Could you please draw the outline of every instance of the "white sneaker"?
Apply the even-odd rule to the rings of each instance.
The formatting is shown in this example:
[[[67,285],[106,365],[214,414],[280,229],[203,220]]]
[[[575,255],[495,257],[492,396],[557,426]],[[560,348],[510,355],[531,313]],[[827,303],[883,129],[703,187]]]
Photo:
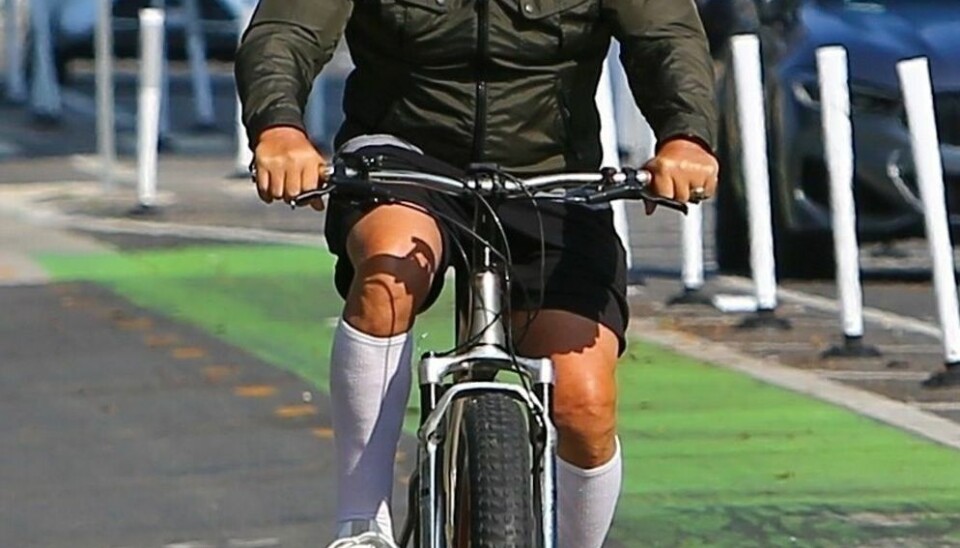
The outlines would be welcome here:
[[[329,544],[327,548],[399,548],[394,540],[388,535],[381,531],[376,521],[353,521],[342,526],[338,534],[338,539]]]

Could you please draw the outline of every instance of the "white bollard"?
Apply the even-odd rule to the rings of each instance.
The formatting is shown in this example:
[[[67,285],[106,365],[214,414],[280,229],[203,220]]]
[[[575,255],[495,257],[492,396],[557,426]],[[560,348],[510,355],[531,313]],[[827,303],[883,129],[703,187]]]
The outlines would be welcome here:
[[[619,57],[620,51],[620,45],[615,40],[611,49],[609,66],[613,88],[615,116],[617,123],[617,138],[620,149],[631,166],[640,167],[654,156],[656,140],[652,129],[649,125],[637,106],[636,101],[630,88],[628,78],[620,63],[616,61]]]
[[[759,41],[755,35],[738,35],[731,39],[738,122],[743,154],[742,159],[746,190],[751,252],[750,260],[756,295],[758,316],[770,317],[777,305],[776,278],[770,196],[763,87]]]
[[[32,77],[30,95],[30,104],[32,113],[43,120],[58,121],[62,113],[62,102],[59,86],[57,79],[51,33],[51,14],[49,9],[48,0],[31,0],[29,9],[32,37]]]
[[[860,279],[859,252],[856,227],[856,215],[853,191],[854,173],[854,154],[848,83],[847,53],[842,46],[821,47],[816,52],[820,90],[821,116],[827,167],[829,175],[834,249],[837,268],[836,275],[844,340],[844,346],[832,348],[825,352],[824,357],[857,357],[878,355],[877,349],[862,345],[863,329],[862,291]]]
[[[187,46],[187,51],[194,97],[194,103],[197,125],[203,128],[212,128],[215,124],[215,117],[211,75],[207,65],[207,51],[205,38],[202,25],[202,13],[196,0],[183,0]]]
[[[701,204],[688,204],[688,212],[682,221],[682,266],[681,277],[683,289],[685,293],[697,292],[703,288],[704,282],[703,251],[703,213]]]
[[[138,114],[138,200],[141,211],[155,206],[156,196],[157,166],[157,150],[160,128],[160,116],[163,75],[162,74],[164,39],[164,12],[153,7],[139,11],[140,29],[140,72]]]
[[[242,107],[238,95],[235,102],[236,106],[235,118],[236,128],[237,143],[235,166],[235,172],[238,177],[248,177],[253,159],[253,154],[251,150],[248,136],[242,120]],[[243,34],[249,25],[254,13],[254,9],[246,9],[238,19],[238,36],[242,38]]]
[[[6,76],[5,80],[7,100],[13,103],[21,103],[27,100],[28,95],[23,71],[22,44],[23,38],[20,29],[20,13],[18,0],[6,0],[4,4],[4,48],[6,60]]]
[[[933,98],[928,62],[924,57],[898,62],[897,69],[903,93],[911,137],[911,142],[919,189],[924,206],[926,231],[933,263],[933,278],[936,294],[944,348],[945,362],[955,373],[960,371],[960,317],[953,256],[947,217],[942,165],[934,111]]]
[[[601,125],[600,136],[603,151],[602,166],[620,168],[619,147],[617,141],[617,123],[614,113],[611,73],[611,62],[616,62],[615,57],[608,52],[608,56],[604,64],[595,98],[596,105],[600,116]],[[628,224],[625,205],[623,200],[618,200],[611,203],[613,211],[615,229],[626,252],[626,263],[628,271],[633,268],[633,263]]]
[[[114,182],[113,175],[116,158],[115,131],[115,110],[113,67],[113,38],[112,15],[112,0],[98,0],[98,11],[95,48],[97,119],[97,140],[101,166],[101,181],[104,188],[111,188]]]

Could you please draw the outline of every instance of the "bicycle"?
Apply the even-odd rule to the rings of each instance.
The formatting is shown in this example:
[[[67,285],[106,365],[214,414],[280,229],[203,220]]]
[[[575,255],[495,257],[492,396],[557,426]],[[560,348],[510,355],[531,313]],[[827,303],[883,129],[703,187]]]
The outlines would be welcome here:
[[[594,205],[619,199],[642,199],[686,213],[685,204],[653,194],[648,188],[650,174],[644,171],[604,169],[594,173],[566,173],[521,179],[509,175],[493,164],[473,164],[462,178],[410,170],[382,169],[380,157],[339,157],[328,172],[328,185],[299,195],[291,205],[298,207],[332,192],[374,194],[389,201],[389,185],[417,185],[434,191],[486,200],[487,208],[479,208],[473,226],[467,230],[481,245],[474,250],[456,288],[456,348],[445,353],[427,352],[419,363],[420,420],[417,463],[409,484],[407,518],[397,545],[436,548],[468,546],[475,548],[552,548],[556,546],[555,487],[556,434],[551,418],[554,378],[553,365],[549,359],[516,356],[504,317],[510,303],[503,297],[509,281],[507,258],[490,243],[497,233],[499,223],[489,202],[514,199],[559,200]],[[519,383],[506,383],[498,374],[516,372]]]

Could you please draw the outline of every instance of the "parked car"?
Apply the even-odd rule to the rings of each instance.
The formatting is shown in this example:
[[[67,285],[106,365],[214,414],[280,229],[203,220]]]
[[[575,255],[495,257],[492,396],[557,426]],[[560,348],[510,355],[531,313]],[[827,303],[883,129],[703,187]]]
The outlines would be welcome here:
[[[815,50],[820,46],[842,44],[848,51],[855,158],[855,193],[858,233],[861,241],[889,240],[923,233],[923,209],[917,186],[907,125],[895,65],[901,59],[925,56],[930,61],[951,228],[960,229],[960,9],[960,1],[949,0],[757,0],[755,27],[761,43],[767,115],[768,146],[775,244],[780,275],[804,277],[832,275],[834,268],[828,183],[821,128]],[[716,230],[718,263],[722,271],[744,272],[748,266],[745,196],[731,71],[726,70],[719,86],[721,123],[718,153],[722,165]]]
[[[55,60],[59,76],[64,76],[69,61],[80,58],[92,58],[94,54],[95,31],[99,0],[47,0],[51,13]],[[153,6],[165,5],[167,15],[166,28],[167,51],[169,59],[184,59],[186,55],[185,15],[182,0],[168,0],[161,2],[154,0],[113,0],[114,52],[119,57],[136,57],[139,47],[139,29],[138,14],[140,9]],[[238,20],[249,7],[255,4],[255,0],[198,0],[198,4],[208,57],[213,59],[230,60],[234,55],[238,39]]]

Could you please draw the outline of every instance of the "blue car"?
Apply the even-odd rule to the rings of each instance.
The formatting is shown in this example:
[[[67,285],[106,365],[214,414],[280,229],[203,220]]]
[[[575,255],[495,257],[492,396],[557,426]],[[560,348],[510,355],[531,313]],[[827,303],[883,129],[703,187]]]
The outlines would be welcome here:
[[[855,155],[855,197],[860,241],[888,240],[923,234],[923,208],[919,196],[901,93],[895,67],[899,60],[923,56],[930,60],[951,229],[960,229],[960,0],[749,0],[754,2],[743,30],[757,32],[761,42],[766,103],[772,206],[779,275],[790,277],[820,277],[834,274],[828,182],[824,156],[815,54],[818,46],[842,44],[848,51]],[[716,238],[719,267],[726,272],[746,272],[748,265],[745,196],[731,72],[723,69],[719,89],[721,112],[721,137],[718,149],[721,163],[721,186],[718,194]],[[737,0],[707,0],[711,3]]]

